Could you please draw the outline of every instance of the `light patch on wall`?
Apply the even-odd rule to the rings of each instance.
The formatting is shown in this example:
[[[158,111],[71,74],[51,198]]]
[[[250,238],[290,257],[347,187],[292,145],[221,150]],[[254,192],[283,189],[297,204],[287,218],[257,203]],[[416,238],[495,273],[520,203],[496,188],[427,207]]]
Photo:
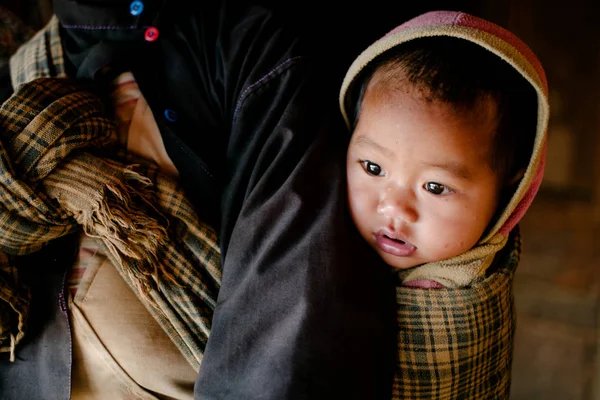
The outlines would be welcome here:
[[[543,186],[559,189],[567,188],[571,184],[570,179],[572,166],[573,146],[573,141],[574,135],[567,125],[555,125],[549,127],[548,137],[547,160],[544,177],[544,181]]]

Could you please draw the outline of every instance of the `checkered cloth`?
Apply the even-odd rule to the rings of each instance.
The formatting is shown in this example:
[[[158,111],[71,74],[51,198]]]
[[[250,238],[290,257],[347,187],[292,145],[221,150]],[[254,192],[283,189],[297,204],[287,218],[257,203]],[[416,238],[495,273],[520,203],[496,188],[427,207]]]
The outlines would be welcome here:
[[[13,358],[15,347],[24,335],[30,298],[28,292],[19,286],[15,258],[38,250],[52,240],[81,229],[87,234],[101,239],[108,250],[112,262],[191,364],[198,370],[208,336],[221,278],[220,256],[216,233],[199,221],[177,182],[160,172],[156,166],[123,152],[114,140],[114,123],[105,118],[102,102],[81,84],[62,78],[40,78],[23,85],[0,108],[0,248],[5,253],[0,256],[0,338],[2,351],[10,351]]]
[[[398,339],[397,362],[393,385],[393,399],[505,399],[509,398],[513,346],[516,317],[512,288],[513,276],[520,259],[521,245],[518,225],[511,234],[507,245],[497,256],[490,270],[494,271],[486,279],[467,288],[453,289],[417,289],[405,287],[397,287],[397,303]]]

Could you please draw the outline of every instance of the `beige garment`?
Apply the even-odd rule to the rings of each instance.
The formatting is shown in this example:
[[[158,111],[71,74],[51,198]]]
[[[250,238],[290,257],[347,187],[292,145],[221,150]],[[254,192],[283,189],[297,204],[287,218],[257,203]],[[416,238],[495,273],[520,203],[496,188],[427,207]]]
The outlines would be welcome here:
[[[70,304],[73,340],[72,399],[192,399],[194,383],[197,373],[190,365],[121,277],[100,248],[86,268],[76,293]],[[97,240],[86,236],[85,240]]]
[[[124,72],[114,79],[111,99],[115,108],[115,120],[117,124],[117,140],[130,152],[141,156],[156,163],[162,171],[172,176],[177,176],[178,172],[167,153],[157,124],[151,109],[142,94],[131,72]]]
[[[193,386],[197,373],[186,360],[103,253],[103,245],[96,239],[82,235],[81,248],[98,249],[91,259],[78,259],[72,270],[83,275],[76,278],[79,282],[72,292],[74,296],[70,309],[73,340],[72,398],[108,400],[127,399],[193,399]],[[178,172],[167,154],[156,122],[131,73],[127,72],[119,76],[114,82],[116,87],[113,97],[117,110],[117,124],[121,127],[119,141],[125,145],[128,151],[142,156],[155,162],[163,171],[175,177]]]

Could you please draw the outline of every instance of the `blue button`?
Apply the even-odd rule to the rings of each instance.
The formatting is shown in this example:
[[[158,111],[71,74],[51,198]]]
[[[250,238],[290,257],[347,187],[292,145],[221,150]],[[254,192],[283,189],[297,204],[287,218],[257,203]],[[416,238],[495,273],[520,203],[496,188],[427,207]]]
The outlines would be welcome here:
[[[138,16],[143,12],[144,6],[143,2],[138,0],[135,0],[130,3],[130,14],[134,16]]]
[[[170,109],[168,109],[164,111],[164,114],[166,119],[171,122],[176,122],[178,118],[177,113],[174,111]]]

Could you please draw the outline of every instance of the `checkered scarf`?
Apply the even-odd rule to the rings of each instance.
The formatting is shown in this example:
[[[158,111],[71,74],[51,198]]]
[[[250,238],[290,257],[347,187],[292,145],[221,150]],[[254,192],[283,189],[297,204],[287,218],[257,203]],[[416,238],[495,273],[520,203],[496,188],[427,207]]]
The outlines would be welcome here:
[[[510,235],[507,245],[496,257],[489,276],[483,281],[466,288],[444,289],[417,289],[406,287],[397,287],[397,318],[398,322],[397,341],[397,361],[393,384],[393,399],[507,399],[510,393],[511,369],[516,317],[512,287],[514,273],[520,259],[521,245],[518,225]]]
[[[111,261],[191,364],[198,370],[208,336],[221,278],[219,249],[215,232],[199,221],[177,182],[160,172],[157,167],[120,150],[110,138],[115,125],[103,115],[104,108],[100,100],[83,86],[63,78],[40,78],[22,85],[0,108],[0,273],[0,343],[2,351],[10,351],[13,358],[15,347],[25,334],[30,295],[19,283],[16,258],[39,250],[50,241],[81,229],[89,235],[101,239],[108,250]]]

